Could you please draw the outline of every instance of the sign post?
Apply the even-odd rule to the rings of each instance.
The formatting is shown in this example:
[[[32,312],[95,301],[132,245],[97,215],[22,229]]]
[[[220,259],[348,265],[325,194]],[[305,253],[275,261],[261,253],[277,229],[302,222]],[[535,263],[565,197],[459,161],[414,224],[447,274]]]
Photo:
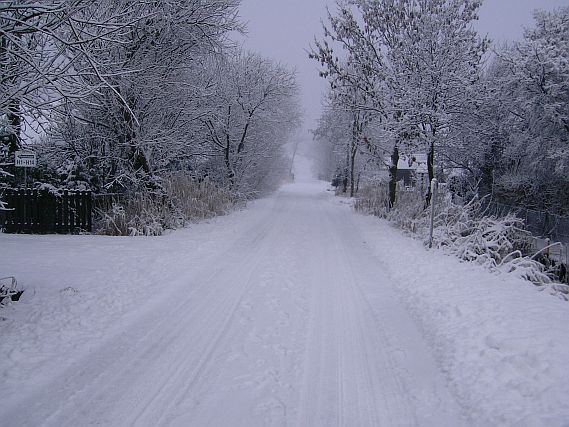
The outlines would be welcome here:
[[[32,168],[37,166],[37,156],[35,152],[29,151],[15,151],[15,167],[24,167],[24,186],[27,186],[27,168]]]

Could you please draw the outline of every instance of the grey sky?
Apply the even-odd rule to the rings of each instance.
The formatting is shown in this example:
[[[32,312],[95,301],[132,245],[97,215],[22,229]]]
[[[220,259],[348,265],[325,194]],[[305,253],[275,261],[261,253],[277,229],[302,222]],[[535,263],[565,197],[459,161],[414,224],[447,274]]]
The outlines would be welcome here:
[[[306,114],[305,128],[309,129],[313,128],[321,110],[321,95],[326,87],[325,81],[318,76],[318,63],[308,59],[306,51],[316,35],[320,39],[322,35],[320,21],[326,17],[326,5],[334,5],[334,0],[242,0],[241,16],[248,24],[248,35],[244,43],[245,48],[257,51],[278,61],[296,68],[302,89],[303,106]],[[486,0],[480,11],[480,19],[477,25],[481,34],[486,34],[496,42],[521,38],[524,26],[531,26],[533,18],[532,13],[534,9],[538,8],[547,10],[562,6],[569,6],[569,0]]]

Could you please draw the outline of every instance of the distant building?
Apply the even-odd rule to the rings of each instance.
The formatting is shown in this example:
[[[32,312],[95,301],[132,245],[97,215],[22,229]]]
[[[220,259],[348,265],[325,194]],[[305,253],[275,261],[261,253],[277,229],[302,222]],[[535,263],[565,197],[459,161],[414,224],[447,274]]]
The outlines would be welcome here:
[[[398,162],[397,177],[398,182],[402,181],[405,186],[413,186],[421,188],[427,188],[428,184],[427,154],[413,154],[411,155],[401,155]]]

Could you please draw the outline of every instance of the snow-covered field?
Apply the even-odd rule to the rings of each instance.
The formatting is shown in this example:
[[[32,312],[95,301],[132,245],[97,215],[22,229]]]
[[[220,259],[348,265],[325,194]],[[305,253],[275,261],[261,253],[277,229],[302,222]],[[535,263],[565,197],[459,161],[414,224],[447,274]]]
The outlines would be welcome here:
[[[157,238],[125,238],[90,236],[42,236],[0,235],[0,276],[15,275],[27,290],[22,301],[0,311],[0,424],[4,426],[80,426],[85,425],[136,426],[413,426],[569,426],[569,305],[514,278],[500,277],[425,247],[375,218],[358,215],[330,193],[324,183],[312,181],[298,172],[297,181],[271,197],[251,204],[248,209]]]

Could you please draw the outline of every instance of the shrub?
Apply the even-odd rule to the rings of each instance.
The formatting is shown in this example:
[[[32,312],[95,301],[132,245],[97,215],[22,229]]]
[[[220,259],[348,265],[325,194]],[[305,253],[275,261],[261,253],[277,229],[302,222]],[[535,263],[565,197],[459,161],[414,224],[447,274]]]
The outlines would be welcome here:
[[[170,215],[165,204],[161,201],[154,200],[152,196],[145,193],[141,193],[127,198],[121,202],[113,202],[110,210],[98,212],[99,219],[96,223],[96,232],[103,235],[134,236],[141,235],[150,236],[161,235],[169,222]]]
[[[482,201],[475,199],[463,206],[453,203],[449,195],[443,189],[438,196],[435,213],[433,236],[433,245],[446,250],[464,261],[475,262],[493,271],[513,274],[541,286],[552,284],[552,279],[542,264],[531,258],[531,233],[525,230],[523,221],[511,214],[501,218],[485,215],[482,209]],[[360,193],[355,205],[358,211],[384,218],[399,227],[421,238],[424,242],[428,242],[430,223],[430,209],[425,209],[423,195],[415,189],[398,188],[395,207],[388,209],[388,188],[386,183],[375,183],[365,187]]]
[[[236,197],[228,190],[217,186],[207,179],[203,180],[199,182],[189,177],[177,175],[172,177],[166,182],[165,187],[168,198],[183,221],[191,221],[200,220],[227,213],[236,204]]]
[[[97,233],[107,235],[152,236],[161,235],[167,229],[174,229],[185,226],[188,222],[192,222],[227,213],[236,203],[234,196],[227,190],[219,187],[207,180],[198,181],[188,177],[179,175],[173,176],[162,184],[160,189],[128,195],[113,196],[108,206],[97,209],[97,220],[95,226]]]

